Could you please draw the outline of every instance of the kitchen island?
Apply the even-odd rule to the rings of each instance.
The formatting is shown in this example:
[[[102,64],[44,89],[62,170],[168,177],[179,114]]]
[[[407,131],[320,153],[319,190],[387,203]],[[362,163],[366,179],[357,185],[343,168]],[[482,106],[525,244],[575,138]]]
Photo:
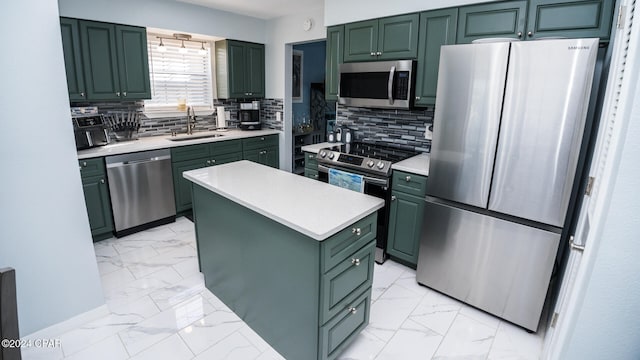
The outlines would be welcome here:
[[[185,172],[184,177],[192,182],[193,205],[200,269],[205,279],[205,285],[277,351],[287,359],[335,359],[368,323],[373,273],[377,212],[384,204],[383,200],[316,181],[248,161],[237,162]]]

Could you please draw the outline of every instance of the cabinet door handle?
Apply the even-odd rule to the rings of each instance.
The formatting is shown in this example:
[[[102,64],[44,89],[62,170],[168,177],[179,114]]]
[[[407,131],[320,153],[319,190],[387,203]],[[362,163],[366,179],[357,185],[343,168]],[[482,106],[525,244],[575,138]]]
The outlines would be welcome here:
[[[213,159],[212,158],[211,163],[215,164],[217,162],[215,161],[217,160]]]
[[[80,96],[83,97],[85,97],[85,93],[84,92],[80,92]]]
[[[394,201],[398,198],[394,195],[391,196],[391,201]]]
[[[316,180],[317,178],[318,180],[319,176],[318,174],[314,174],[313,176]]]
[[[104,179],[100,179],[100,183],[103,184],[105,184],[105,180]]]
[[[359,266],[360,264],[360,259],[354,258],[352,258],[351,263],[356,266]]]
[[[522,31],[520,31],[517,33],[517,37],[520,38],[521,38],[523,34]]]
[[[528,37],[532,37],[533,33],[534,32],[529,31],[527,34]]]
[[[405,180],[407,181],[405,182],[410,182],[411,180],[411,176],[406,176]]]
[[[374,56],[377,54],[375,52],[371,52],[370,55],[370,56]]]
[[[125,97],[127,96],[127,92],[125,90],[123,93],[124,98]]]
[[[415,97],[416,100],[420,100],[422,98],[418,96]]]
[[[353,307],[349,307],[351,308],[348,308],[348,312],[352,314],[356,314],[357,312],[357,308]]]
[[[116,96],[120,97],[121,95],[121,93],[120,92],[116,92]]]
[[[352,228],[352,233],[358,235],[356,236],[360,236],[361,234],[361,229],[359,228]]]
[[[83,162],[82,165],[83,167],[87,167],[87,162]]]
[[[211,163],[210,159],[209,161],[208,159],[206,162],[207,165],[210,165]]]
[[[378,51],[379,52],[376,52],[377,57],[378,56],[382,55],[382,52]]]
[[[263,137],[261,137],[260,140],[263,141],[266,139]]]

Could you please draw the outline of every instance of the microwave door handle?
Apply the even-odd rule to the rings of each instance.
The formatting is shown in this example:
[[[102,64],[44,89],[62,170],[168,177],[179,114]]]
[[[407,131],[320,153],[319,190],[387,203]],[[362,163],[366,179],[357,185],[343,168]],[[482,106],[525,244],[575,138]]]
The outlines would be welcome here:
[[[388,86],[388,96],[389,104],[392,105],[393,105],[394,102],[392,90],[393,86],[393,81],[395,73],[396,67],[394,66],[392,66],[389,73]]]

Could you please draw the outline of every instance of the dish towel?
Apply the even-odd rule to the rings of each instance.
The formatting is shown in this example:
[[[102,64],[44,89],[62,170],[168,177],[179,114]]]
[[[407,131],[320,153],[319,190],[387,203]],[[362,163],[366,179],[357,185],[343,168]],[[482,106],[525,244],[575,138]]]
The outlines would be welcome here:
[[[343,188],[363,193],[364,191],[364,181],[363,176],[335,169],[328,169],[328,180],[329,184],[335,185]]]

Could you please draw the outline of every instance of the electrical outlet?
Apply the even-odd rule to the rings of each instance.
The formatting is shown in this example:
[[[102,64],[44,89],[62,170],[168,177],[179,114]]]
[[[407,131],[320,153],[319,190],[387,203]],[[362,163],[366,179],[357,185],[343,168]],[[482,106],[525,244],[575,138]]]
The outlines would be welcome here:
[[[424,124],[426,125],[425,134],[425,139],[430,140],[432,140],[433,132],[432,133],[433,127],[433,125],[431,124]]]

